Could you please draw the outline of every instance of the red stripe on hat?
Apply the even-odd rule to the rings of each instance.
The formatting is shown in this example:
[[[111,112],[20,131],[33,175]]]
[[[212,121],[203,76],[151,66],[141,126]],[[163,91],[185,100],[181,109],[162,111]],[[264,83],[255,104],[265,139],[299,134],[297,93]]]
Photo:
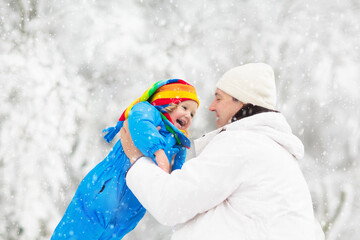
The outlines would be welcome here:
[[[125,121],[125,111],[124,111],[119,119],[119,121]]]
[[[193,99],[185,98],[166,98],[162,99],[158,99],[150,103],[155,106],[166,105],[167,105],[171,103],[177,104],[184,101],[190,100],[194,101]]]

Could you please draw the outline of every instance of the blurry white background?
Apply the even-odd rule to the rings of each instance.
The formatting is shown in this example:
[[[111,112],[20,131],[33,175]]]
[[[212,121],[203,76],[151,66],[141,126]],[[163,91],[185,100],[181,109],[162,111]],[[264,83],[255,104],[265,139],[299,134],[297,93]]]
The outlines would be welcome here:
[[[215,128],[213,114],[208,111],[218,78],[230,68],[249,62],[265,62],[273,66],[276,74],[278,95],[278,108],[287,118],[295,134],[304,141],[306,157],[300,163],[312,194],[316,216],[325,231],[327,240],[358,240],[360,236],[360,168],[359,164],[360,144],[360,45],[360,0],[290,0],[276,1],[222,0],[179,1],[173,0],[130,0],[126,1],[112,0],[0,0],[0,239],[13,240],[49,239],[72,197],[79,183],[86,173],[106,156],[112,145],[103,141],[101,130],[115,124],[123,110],[155,81],[170,78],[183,78],[197,88],[201,104],[191,130],[193,139]],[[150,215],[146,216],[126,239],[168,239],[172,229],[158,224]]]

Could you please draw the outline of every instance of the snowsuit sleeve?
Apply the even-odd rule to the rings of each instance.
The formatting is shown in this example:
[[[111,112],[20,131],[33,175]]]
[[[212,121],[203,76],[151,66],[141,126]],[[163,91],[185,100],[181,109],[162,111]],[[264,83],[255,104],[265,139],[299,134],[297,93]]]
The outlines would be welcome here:
[[[172,169],[172,171],[176,170],[181,169],[184,163],[186,158],[187,150],[185,147],[178,145],[173,146],[179,149],[179,151],[175,156],[174,163]]]
[[[129,130],[135,145],[144,155],[148,157],[153,158],[155,152],[160,149],[165,149],[166,143],[164,138],[156,127],[160,125],[162,122],[161,116],[156,108],[146,102],[140,102],[134,106],[131,110],[129,114],[128,122],[129,126]]]
[[[221,203],[237,189],[239,182],[239,174],[242,163],[241,159],[242,157],[238,145],[231,144],[222,141],[221,136],[218,138],[214,139],[199,156],[187,161],[180,171],[173,171],[170,175],[165,173],[158,168],[150,161],[146,158],[139,159],[128,172],[126,179],[127,185],[142,204],[161,224],[171,226],[185,222],[196,216],[197,214],[205,212]],[[230,142],[235,142],[231,139]],[[226,135],[224,133],[219,135]]]

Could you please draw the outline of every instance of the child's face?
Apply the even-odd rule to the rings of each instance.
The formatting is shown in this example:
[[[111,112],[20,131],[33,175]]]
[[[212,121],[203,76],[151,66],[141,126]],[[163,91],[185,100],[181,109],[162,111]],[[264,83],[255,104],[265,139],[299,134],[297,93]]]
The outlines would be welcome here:
[[[198,105],[195,101],[189,100],[182,102],[178,104],[176,108],[171,112],[169,114],[174,124],[178,129],[182,130],[186,130],[190,127],[193,117],[194,117],[198,107]]]

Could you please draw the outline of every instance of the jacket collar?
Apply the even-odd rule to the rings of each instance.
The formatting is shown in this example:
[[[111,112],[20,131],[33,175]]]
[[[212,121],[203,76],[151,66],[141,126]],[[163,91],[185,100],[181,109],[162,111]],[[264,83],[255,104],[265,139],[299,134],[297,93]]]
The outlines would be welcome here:
[[[205,134],[201,137],[197,139],[194,140],[195,152],[196,156],[198,156],[212,139],[216,136],[223,131],[224,131],[227,129],[224,127],[212,131]]]
[[[238,120],[227,125],[221,128],[215,130],[206,134],[198,139],[194,140],[195,150],[196,156],[198,156],[213,138],[219,134],[224,131],[230,131],[249,130],[253,132],[262,134],[267,136],[276,142],[284,148],[298,159],[302,158],[304,154],[304,147],[300,140],[294,135],[293,135],[290,127],[285,118],[281,113],[273,112],[264,112],[266,113],[261,113]]]

